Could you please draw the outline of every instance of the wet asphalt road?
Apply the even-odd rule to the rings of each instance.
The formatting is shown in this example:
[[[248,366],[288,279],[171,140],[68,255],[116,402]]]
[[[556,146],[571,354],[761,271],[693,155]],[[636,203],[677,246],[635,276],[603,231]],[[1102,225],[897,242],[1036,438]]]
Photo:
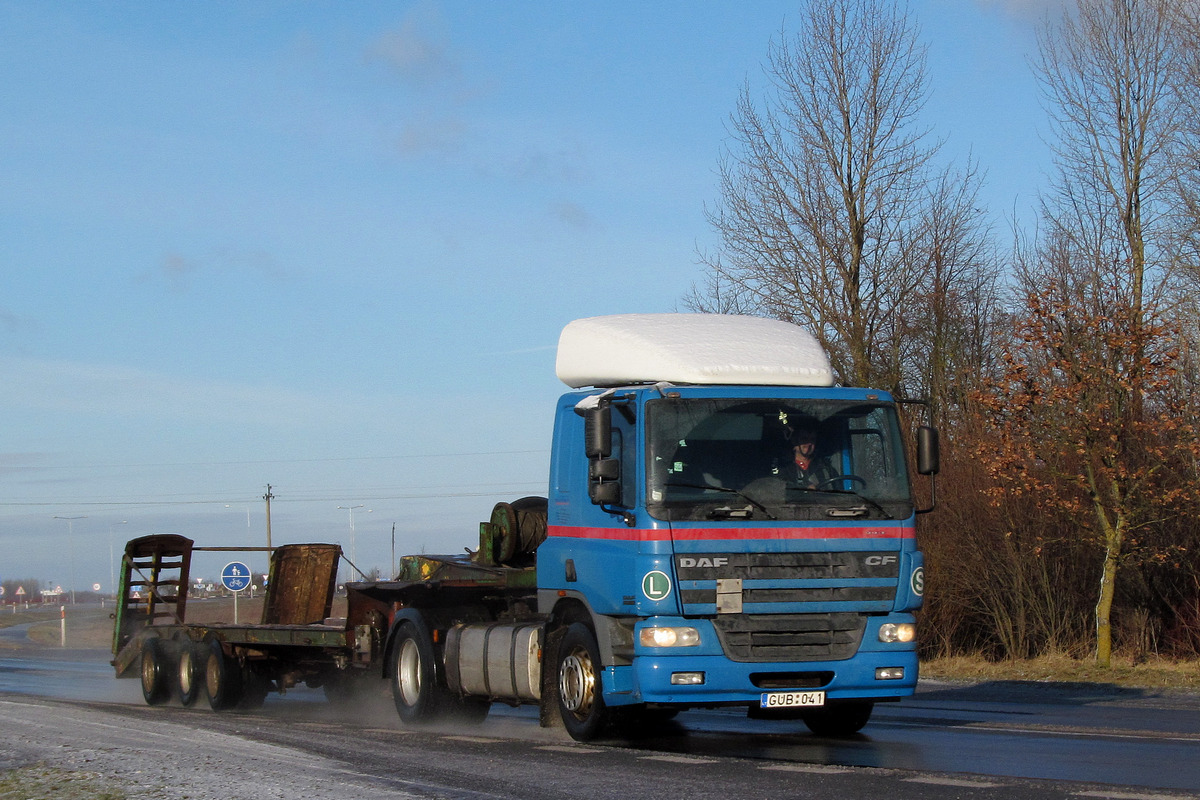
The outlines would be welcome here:
[[[927,683],[905,703],[879,706],[863,734],[844,741],[811,736],[800,723],[760,722],[730,711],[687,711],[673,723],[636,739],[578,745],[558,729],[539,729],[534,709],[497,707],[484,724],[464,730],[404,731],[384,696],[370,709],[331,710],[320,692],[300,690],[269,698],[265,708],[252,714],[215,714],[205,708],[148,708],[142,703],[137,680],[114,680],[104,651],[2,646],[0,650],[0,697],[35,698],[123,718],[134,726],[144,719],[249,737],[346,763],[349,772],[383,781],[375,785],[420,796],[629,798],[631,785],[639,796],[736,798],[765,797],[988,797],[1111,797],[1129,800],[1200,796],[1200,696],[1098,686],[1007,682],[968,686]],[[21,640],[21,629],[0,630],[0,644]]]

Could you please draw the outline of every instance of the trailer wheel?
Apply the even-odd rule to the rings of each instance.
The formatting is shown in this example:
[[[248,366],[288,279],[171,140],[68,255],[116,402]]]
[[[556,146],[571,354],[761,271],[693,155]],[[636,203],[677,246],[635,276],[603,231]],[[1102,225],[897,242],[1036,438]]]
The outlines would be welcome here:
[[[868,722],[872,713],[874,703],[870,701],[845,701],[833,703],[822,708],[802,712],[801,718],[812,733],[822,736],[835,737],[844,737],[858,733]]]
[[[237,661],[225,655],[219,640],[210,639],[205,664],[205,689],[211,709],[221,711],[235,707],[242,698],[242,678],[241,669]]]
[[[445,693],[437,688],[432,643],[412,623],[404,622],[397,631],[391,652],[389,672],[394,703],[400,717],[406,724],[417,724],[428,722],[437,717],[445,698]]]
[[[241,679],[242,687],[241,696],[235,705],[240,710],[254,710],[262,707],[271,688],[271,680],[251,671],[248,667],[242,672]]]
[[[558,652],[558,698],[560,714],[565,727],[570,736],[577,741],[588,741],[596,737],[605,727],[609,721],[610,713],[604,702],[602,692],[602,668],[595,636],[589,627],[581,623],[573,623],[567,629],[561,641]]]
[[[487,699],[476,697],[459,697],[447,694],[443,702],[442,715],[449,721],[466,725],[477,725],[482,723],[490,713],[491,701]]]
[[[192,707],[199,696],[200,691],[205,679],[203,671],[204,661],[196,645],[188,640],[182,640],[180,644],[177,675],[177,690],[181,702],[184,707]]]
[[[152,638],[146,640],[142,647],[141,660],[141,684],[144,700],[149,705],[160,705],[170,700],[171,690],[169,679],[168,657],[166,644],[160,639]]]

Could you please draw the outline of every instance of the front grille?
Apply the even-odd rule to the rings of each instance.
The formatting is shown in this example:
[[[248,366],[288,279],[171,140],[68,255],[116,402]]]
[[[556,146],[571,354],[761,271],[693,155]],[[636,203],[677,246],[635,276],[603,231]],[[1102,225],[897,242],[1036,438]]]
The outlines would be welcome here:
[[[781,589],[744,589],[742,595],[744,603],[868,603],[874,606],[883,603],[890,607],[895,595],[895,589],[892,585],[883,587],[841,587]],[[684,604],[715,604],[717,596],[716,588],[708,589],[680,590]]]
[[[788,662],[841,660],[851,657],[857,652],[866,624],[866,616],[854,613],[821,613],[796,615],[763,614],[755,615],[740,614],[718,615],[712,620],[725,653],[731,660],[741,662]]]
[[[729,553],[680,554],[675,555],[677,574],[680,581],[689,580],[703,581],[735,577],[750,580],[769,580],[792,579],[815,580],[880,578],[896,578],[899,573],[899,555],[893,552],[859,551],[839,551],[833,552]]]
[[[900,567],[900,553],[885,551],[843,551],[831,552],[728,553],[675,554],[675,567],[685,615],[706,615],[726,611],[750,613],[832,613],[839,612],[884,613],[890,611],[894,603]],[[718,609],[718,591],[735,595],[731,608],[728,596]]]

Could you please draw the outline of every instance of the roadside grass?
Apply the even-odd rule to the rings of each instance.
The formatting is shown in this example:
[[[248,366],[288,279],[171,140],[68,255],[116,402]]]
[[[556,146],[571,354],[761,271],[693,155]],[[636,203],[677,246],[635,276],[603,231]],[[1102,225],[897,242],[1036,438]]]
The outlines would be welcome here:
[[[976,655],[934,659],[921,662],[921,674],[923,678],[972,683],[991,681],[1022,681],[1105,684],[1133,688],[1191,691],[1200,691],[1200,660],[1175,661],[1152,656],[1138,661],[1128,657],[1114,656],[1110,667],[1104,668],[1089,660],[1082,660],[1063,654],[1052,654],[1028,660],[992,662]]]
[[[0,771],[0,800],[127,800],[128,794],[97,773],[59,769],[43,765],[32,765],[18,768]]]
[[[66,615],[67,646],[73,648],[110,648],[112,640],[111,606],[104,608],[97,606],[69,606]],[[37,645],[59,647],[62,641],[62,613],[57,605],[51,608],[32,608],[14,613],[7,609],[0,611],[0,628],[26,624],[30,624],[29,639]]]

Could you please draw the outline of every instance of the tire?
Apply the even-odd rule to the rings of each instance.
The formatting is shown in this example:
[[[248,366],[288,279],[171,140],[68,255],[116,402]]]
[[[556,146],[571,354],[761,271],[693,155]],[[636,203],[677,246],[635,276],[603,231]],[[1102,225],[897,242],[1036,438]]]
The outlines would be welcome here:
[[[272,685],[270,680],[254,672],[247,667],[241,673],[242,688],[241,695],[235,706],[240,710],[254,710],[262,707]]]
[[[359,695],[358,679],[338,674],[325,677],[321,685],[326,700],[333,705],[345,705],[354,702]]]
[[[170,671],[167,644],[157,637],[146,640],[142,647],[141,658],[141,686],[144,699],[147,704],[153,706],[166,703],[171,697]]]
[[[389,674],[394,704],[398,714],[403,722],[410,725],[426,724],[438,718],[446,704],[447,693],[438,687],[433,646],[427,635],[414,624],[406,621],[401,623],[395,635],[389,659]]]
[[[602,667],[595,635],[588,626],[582,623],[573,623],[567,629],[560,643],[556,662],[558,666],[558,702],[561,719],[569,735],[576,741],[585,742],[595,738],[606,728],[611,715],[603,700],[602,679]]]
[[[219,640],[213,638],[208,645],[205,663],[205,691],[210,707],[215,711],[223,711],[236,707],[242,698],[243,690],[241,669],[237,661],[225,655]]]
[[[810,731],[816,735],[830,737],[844,737],[856,734],[865,726],[871,717],[874,703],[870,701],[844,701],[832,703],[824,708],[805,711],[801,718]]]
[[[609,709],[609,729],[622,738],[633,740],[656,736],[670,735],[681,730],[674,721],[680,711],[674,708],[648,708],[644,705],[632,705]]]
[[[447,716],[456,722],[471,725],[481,724],[487,717],[490,712],[491,702],[485,698],[471,697],[463,698],[451,697],[448,706]]]
[[[188,640],[183,640],[180,644],[178,663],[178,667],[176,671],[176,686],[179,699],[184,707],[190,707],[194,705],[200,694],[205,680],[203,651],[198,648],[194,643]]]
[[[348,705],[367,703],[374,705],[389,688],[389,683],[373,670],[339,670],[322,676],[320,685],[328,702],[333,705]]]

